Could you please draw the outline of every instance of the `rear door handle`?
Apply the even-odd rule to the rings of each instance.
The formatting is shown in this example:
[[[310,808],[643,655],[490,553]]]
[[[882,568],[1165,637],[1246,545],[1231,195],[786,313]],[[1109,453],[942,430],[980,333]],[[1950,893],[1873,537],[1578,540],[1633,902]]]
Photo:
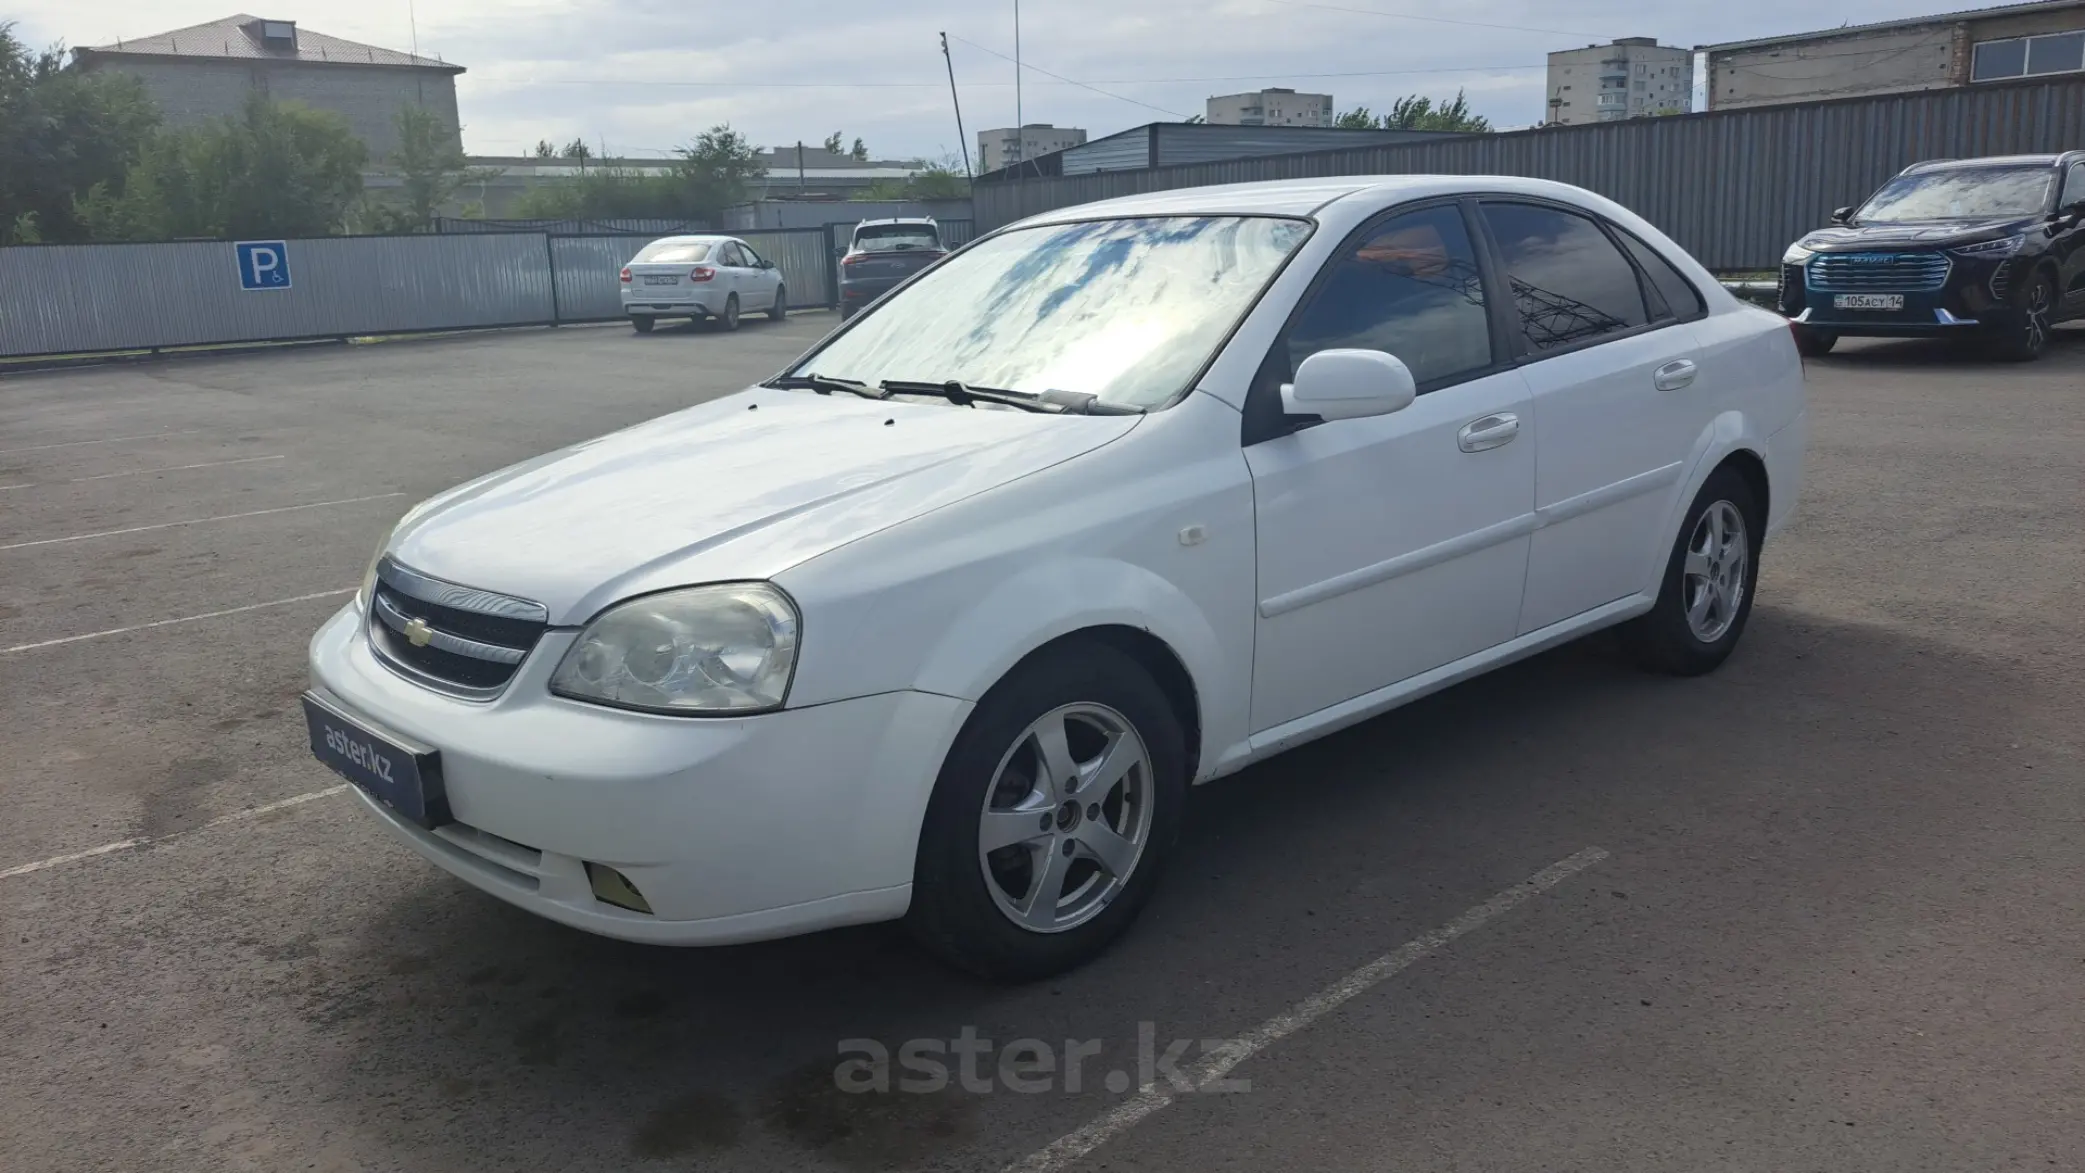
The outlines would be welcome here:
[[[1514,413],[1496,413],[1471,422],[1460,429],[1457,436],[1459,449],[1468,454],[1497,448],[1511,442],[1519,433],[1520,418]]]
[[[1659,391],[1670,391],[1684,389],[1693,383],[1698,372],[1697,364],[1690,360],[1682,359],[1670,362],[1654,371],[1654,385]]]

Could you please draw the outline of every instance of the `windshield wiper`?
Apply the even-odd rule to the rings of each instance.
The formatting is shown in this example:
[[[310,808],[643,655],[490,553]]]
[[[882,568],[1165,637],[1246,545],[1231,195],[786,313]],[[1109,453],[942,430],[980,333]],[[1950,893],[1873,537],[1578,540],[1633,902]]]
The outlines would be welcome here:
[[[781,376],[768,382],[766,386],[781,389],[808,389],[822,395],[829,395],[835,390],[851,393],[867,399],[880,400],[888,398],[891,392],[887,388],[879,389],[858,381],[814,374]]]
[[[990,402],[1037,412],[1064,414],[1115,415],[1144,414],[1143,409],[1108,403],[1089,393],[1064,391],[1055,389],[1036,394],[1000,388],[982,387],[957,380],[931,381],[886,380],[881,385],[887,394],[918,394],[938,396],[962,407],[977,402]]]

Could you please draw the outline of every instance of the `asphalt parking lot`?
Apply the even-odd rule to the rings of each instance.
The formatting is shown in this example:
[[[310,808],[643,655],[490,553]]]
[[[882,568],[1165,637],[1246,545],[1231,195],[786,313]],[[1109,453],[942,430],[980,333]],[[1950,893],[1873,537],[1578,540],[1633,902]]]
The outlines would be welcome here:
[[[1970,1170],[2078,1168],[2085,1150],[2085,654],[2085,332],[2065,331],[2042,364],[2004,367],[1922,343],[1851,343],[1811,366],[1811,478],[1796,523],[1769,549],[1747,642],[1719,675],[1689,682],[1638,676],[1593,641],[1546,654],[1202,789],[1167,883],[1123,945],[1089,968],[1030,988],[985,987],[935,967],[884,926],[722,951],[672,951],[594,939],[507,908],[394,847],[309,756],[296,706],[307,636],[347,595],[383,531],[414,501],[479,472],[742,386],[780,366],[833,322],[810,313],[738,332],[568,328],[0,376],[0,1170],[1267,1170]],[[983,1077],[1023,1038],[1057,1067],[929,1092],[840,1092],[834,1073],[846,1047],[990,1038]],[[1219,1040],[1242,1087],[1168,1093],[1162,1055],[1205,1072],[1203,1040]],[[1074,1091],[1067,1040],[1090,1048]]]

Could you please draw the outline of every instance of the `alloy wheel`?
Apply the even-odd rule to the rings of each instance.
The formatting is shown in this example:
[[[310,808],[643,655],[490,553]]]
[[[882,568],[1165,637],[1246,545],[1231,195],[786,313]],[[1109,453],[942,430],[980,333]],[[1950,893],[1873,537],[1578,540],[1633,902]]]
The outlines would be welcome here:
[[[1716,500],[1705,510],[1689,538],[1682,568],[1682,601],[1690,631],[1699,642],[1712,645],[1726,634],[1740,613],[1747,588],[1750,547],[1744,516],[1729,500]]]
[[[2053,300],[2051,283],[2045,278],[2037,278],[2030,286],[2025,316],[2025,349],[2031,353],[2040,351],[2047,341],[2051,325],[2051,316]]]
[[[1001,913],[1020,927],[1040,934],[1067,931],[1094,918],[1123,891],[1141,858],[1153,828],[1153,781],[1150,754],[1137,730],[1117,711],[1099,704],[1077,703],[1055,708],[1029,725],[1000,760],[980,814],[978,854],[986,885]]]

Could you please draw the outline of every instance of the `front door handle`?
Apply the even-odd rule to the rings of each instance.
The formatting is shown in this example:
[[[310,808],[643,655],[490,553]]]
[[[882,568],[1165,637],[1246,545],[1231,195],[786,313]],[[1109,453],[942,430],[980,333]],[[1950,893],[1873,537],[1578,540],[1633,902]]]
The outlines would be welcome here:
[[[1673,391],[1683,389],[1691,385],[1694,381],[1698,372],[1697,364],[1690,360],[1680,359],[1666,364],[1654,371],[1654,386],[1661,391]]]
[[[1518,434],[1520,427],[1519,417],[1512,413],[1496,413],[1471,422],[1460,429],[1457,436],[1459,449],[1468,454],[1497,448],[1511,442]]]

